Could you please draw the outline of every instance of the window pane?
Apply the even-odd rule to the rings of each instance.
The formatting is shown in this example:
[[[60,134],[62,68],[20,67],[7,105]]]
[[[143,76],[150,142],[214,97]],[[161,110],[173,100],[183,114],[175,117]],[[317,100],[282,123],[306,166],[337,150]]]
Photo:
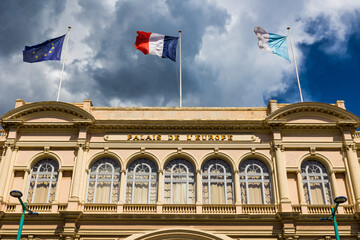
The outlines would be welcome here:
[[[195,179],[194,181],[195,172],[193,167],[191,163],[184,159],[179,158],[170,161],[165,167],[164,176],[164,203],[169,204],[195,204]]]
[[[239,176],[240,180],[241,196],[241,200],[243,204],[272,204],[273,202],[271,183],[271,176],[267,167],[262,161],[255,159],[247,159],[240,164],[240,172]]]
[[[57,180],[58,172],[58,165],[57,161],[48,158],[44,158],[36,163],[33,167],[30,174],[30,179],[28,187],[27,196],[26,198],[29,203],[50,203],[55,200],[55,196]]]
[[[157,168],[154,162],[148,159],[137,159],[130,164],[127,170],[126,196],[126,203],[149,204],[155,204],[157,200]]]
[[[321,205],[326,204],[332,204],[333,201],[331,193],[331,187],[328,174],[326,169],[324,165],[319,162],[315,160],[307,160],[302,163],[301,168],[301,172],[304,190],[305,198],[308,204],[317,204]]]
[[[234,201],[233,197],[234,195],[233,191],[232,170],[229,164],[224,161],[220,159],[211,159],[204,164],[202,168],[202,176],[203,204],[232,204]]]
[[[87,194],[86,201],[89,203],[114,203],[118,202],[119,198],[120,178],[120,164],[116,160],[109,158],[101,158],[91,165],[88,179]]]

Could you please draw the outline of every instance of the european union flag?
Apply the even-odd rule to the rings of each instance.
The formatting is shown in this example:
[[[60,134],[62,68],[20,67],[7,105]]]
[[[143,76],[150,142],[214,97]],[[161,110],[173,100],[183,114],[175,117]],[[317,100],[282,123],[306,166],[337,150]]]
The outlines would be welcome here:
[[[25,46],[25,48],[23,51],[23,61],[26,62],[32,63],[34,62],[38,62],[50,60],[60,60],[62,50],[63,42],[65,38],[66,34],[65,35],[52,39],[46,41],[40,44],[32,46]]]

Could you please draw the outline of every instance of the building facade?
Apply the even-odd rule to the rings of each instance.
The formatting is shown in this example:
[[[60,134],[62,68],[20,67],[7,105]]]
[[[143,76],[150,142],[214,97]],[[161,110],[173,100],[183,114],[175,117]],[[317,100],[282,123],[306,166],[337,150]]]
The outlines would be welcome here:
[[[360,176],[359,153],[360,136],[356,131],[360,124],[358,117],[346,110],[344,101],[337,101],[335,105],[313,102],[289,104],[279,104],[271,99],[267,107],[237,108],[142,108],[94,107],[89,99],[79,103],[48,102],[26,103],[22,100],[17,100],[14,109],[3,115],[0,121],[4,130],[0,133],[0,239],[15,239],[22,210],[19,200],[8,195],[13,190],[21,191],[28,208],[40,215],[26,215],[22,239],[74,239],[78,240],[113,239],[139,240],[148,239],[229,240],[322,239],[327,240],[334,239],[334,230],[331,222],[321,222],[320,218],[329,216],[336,196],[344,196],[349,200],[339,206],[337,216],[341,239],[360,239]]]

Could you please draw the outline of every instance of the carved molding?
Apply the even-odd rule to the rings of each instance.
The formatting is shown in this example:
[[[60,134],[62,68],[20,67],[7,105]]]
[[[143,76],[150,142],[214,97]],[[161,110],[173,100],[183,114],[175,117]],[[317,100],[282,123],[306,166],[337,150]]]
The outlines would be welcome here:
[[[310,152],[311,156],[315,156],[316,154],[316,148],[314,147],[310,147]]]
[[[45,146],[43,150],[43,152],[45,155],[49,154],[50,150],[50,147],[49,146]]]

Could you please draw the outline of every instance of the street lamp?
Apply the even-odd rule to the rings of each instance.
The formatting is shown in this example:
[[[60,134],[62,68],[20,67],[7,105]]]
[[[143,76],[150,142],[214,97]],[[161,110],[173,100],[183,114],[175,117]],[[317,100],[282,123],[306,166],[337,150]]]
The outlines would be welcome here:
[[[22,214],[20,222],[17,236],[17,240],[20,240],[23,226],[25,216],[25,212],[28,211],[29,214],[34,214],[38,215],[38,213],[32,211],[26,208],[27,202],[24,203],[21,198],[23,196],[22,192],[21,192],[17,190],[14,190],[10,192],[10,195],[15,198],[19,198],[18,199],[22,206],[23,211]]]
[[[335,214],[339,205],[339,204],[344,203],[348,200],[347,199],[345,196],[339,196],[334,199],[335,204],[336,203],[335,207],[331,207],[331,216],[330,216],[326,218],[322,218],[321,221],[333,221],[334,228],[335,232],[336,240],[340,240],[338,229],[338,227],[336,219]]]

